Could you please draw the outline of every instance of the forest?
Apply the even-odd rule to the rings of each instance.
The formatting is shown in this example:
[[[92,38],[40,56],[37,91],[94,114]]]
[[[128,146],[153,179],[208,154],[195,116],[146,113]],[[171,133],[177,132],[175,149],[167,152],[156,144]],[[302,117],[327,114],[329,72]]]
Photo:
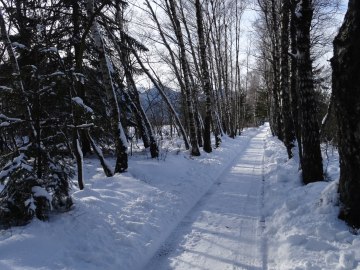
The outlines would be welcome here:
[[[172,140],[192,160],[204,155],[208,157],[251,127],[258,127],[269,121],[271,134],[279,139],[286,149],[287,159],[297,158],[303,186],[330,178],[324,170],[322,147],[332,147],[338,150],[340,171],[338,188],[339,200],[338,217],[355,230],[360,228],[360,93],[360,2],[335,0],[123,0],[0,0],[0,226],[5,229],[29,224],[34,218],[45,221],[74,209],[73,190],[87,190],[86,160],[96,157],[102,169],[101,174],[108,178],[132,172],[133,155],[146,155],[145,163],[167,159],[168,150],[164,145]]]

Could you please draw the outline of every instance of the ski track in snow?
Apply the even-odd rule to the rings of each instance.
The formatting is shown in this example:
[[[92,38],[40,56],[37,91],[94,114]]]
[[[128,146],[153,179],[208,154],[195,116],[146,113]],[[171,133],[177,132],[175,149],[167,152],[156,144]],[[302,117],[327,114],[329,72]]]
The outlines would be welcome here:
[[[265,218],[262,210],[264,205],[264,140],[266,136],[267,128],[263,127],[257,135],[250,140],[248,145],[240,154],[229,171],[224,172],[210,189],[188,213],[166,240],[144,269],[149,270],[184,269],[210,269],[214,270],[239,269],[267,269],[267,241],[263,233],[265,226]]]

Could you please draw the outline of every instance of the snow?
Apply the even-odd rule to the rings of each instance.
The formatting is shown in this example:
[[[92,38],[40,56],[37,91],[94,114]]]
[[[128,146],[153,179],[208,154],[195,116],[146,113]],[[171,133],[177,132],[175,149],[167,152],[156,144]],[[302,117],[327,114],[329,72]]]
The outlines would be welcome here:
[[[6,92],[12,93],[13,89],[6,86],[0,86],[0,90]]]
[[[265,154],[265,202],[266,224],[265,234],[268,240],[268,269],[280,270],[287,269],[359,269],[360,252],[359,248],[360,238],[350,232],[345,223],[337,219],[339,210],[337,189],[339,173],[338,154],[334,149],[329,156],[329,161],[327,172],[330,182],[320,182],[309,184],[304,187],[301,183],[297,158],[287,161],[285,147],[275,138],[269,136],[266,141]]]
[[[12,118],[5,116],[7,115],[1,114],[0,115],[0,120],[2,120],[10,122],[22,122],[22,120],[18,118]]]
[[[79,97],[76,97],[72,98],[73,103],[74,102],[81,107],[88,113],[92,114],[94,113],[93,109],[86,105],[83,100]]]
[[[26,46],[23,44],[21,44],[17,42],[13,42],[12,45],[14,48],[25,49],[26,49]]]
[[[19,156],[15,157],[12,161],[10,161],[4,166],[0,172],[0,180],[2,181],[8,177],[11,173],[23,165],[23,162],[25,158],[25,154],[24,153],[20,153]]]
[[[301,0],[297,2],[295,9],[295,15],[297,18],[301,18],[302,16],[302,0]]]
[[[262,229],[261,218],[262,194],[262,167],[264,138],[268,128],[264,127],[261,132],[251,139],[228,169],[217,180],[211,188],[201,199],[193,209],[191,209],[150,262],[144,269],[154,270],[169,269],[244,269],[260,269],[263,264],[263,244],[261,236]]]
[[[0,125],[0,127],[5,127],[10,126],[10,123],[8,122],[1,122]]]
[[[128,147],[128,143],[124,130],[120,121],[118,123],[119,137],[120,141],[121,141],[123,146],[126,147]]]
[[[52,77],[57,76],[64,76],[65,74],[65,73],[61,71],[58,71],[54,72],[46,76]]]
[[[190,157],[188,151],[168,144],[164,160],[149,159],[146,154],[137,154],[130,158],[128,172],[106,178],[98,161],[91,158],[84,158],[85,189],[81,191],[74,186],[73,190],[74,208],[68,212],[51,216],[48,222],[36,220],[26,226],[0,231],[0,269],[127,269],[235,269],[360,269],[360,238],[350,232],[346,224],[338,219],[337,179],[339,174],[338,155],[335,149],[329,152],[328,176],[335,181],[314,183],[306,186],[301,185],[297,159],[287,160],[286,150],[282,143],[269,135],[268,124],[257,129],[248,129],[234,140],[223,136],[223,144],[211,154],[204,153],[199,157]]]
[[[32,188],[32,192],[34,197],[42,197],[46,198],[50,203],[52,201],[52,197],[51,194],[48,193],[47,190],[39,186],[35,186],[33,187]]]
[[[34,212],[35,212],[36,208],[36,207],[33,197],[31,196],[30,198],[25,201],[25,206],[29,208],[28,209]]]

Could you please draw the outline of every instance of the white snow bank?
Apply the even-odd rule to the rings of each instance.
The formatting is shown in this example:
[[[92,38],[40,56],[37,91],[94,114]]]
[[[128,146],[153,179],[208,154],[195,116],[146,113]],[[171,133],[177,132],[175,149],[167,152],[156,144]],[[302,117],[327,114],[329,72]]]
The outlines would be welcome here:
[[[327,167],[327,175],[334,181],[328,182],[319,182],[302,186],[298,169],[298,161],[296,157],[287,162],[285,146],[275,138],[269,136],[266,143],[265,156],[265,204],[266,226],[265,234],[268,240],[268,257],[269,269],[279,270],[292,269],[298,270],[303,269],[341,269],[345,270],[360,269],[360,237],[351,233],[345,223],[336,218],[339,210],[337,189],[339,173],[338,155],[336,151],[328,151],[329,160],[324,156],[324,167]]]
[[[211,186],[247,144],[251,137],[258,133],[257,129],[249,129],[241,136],[233,140],[224,137],[220,148],[214,150],[211,154],[203,153],[200,157],[190,158],[187,152],[170,150],[167,155],[165,161],[148,159],[144,156],[133,157],[129,163],[129,172],[109,178],[105,177],[97,159],[85,159],[84,173],[85,189],[81,191],[75,189],[73,193],[74,203],[74,209],[69,212],[51,217],[49,222],[34,221],[25,227],[17,227],[7,230],[0,231],[0,269],[88,269],[122,269],[126,270],[140,269],[155,252],[171,231],[200,198]]]

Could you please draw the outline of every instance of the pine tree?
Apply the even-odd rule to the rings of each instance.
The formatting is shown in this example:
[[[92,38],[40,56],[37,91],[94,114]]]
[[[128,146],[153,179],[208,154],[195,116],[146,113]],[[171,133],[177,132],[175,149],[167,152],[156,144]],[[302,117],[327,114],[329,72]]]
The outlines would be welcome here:
[[[8,59],[3,59],[1,67],[3,77],[0,83],[6,91],[1,91],[0,99],[3,105],[0,121],[5,146],[0,161],[2,169],[0,173],[0,182],[6,185],[0,194],[0,219],[2,225],[24,225],[35,216],[43,220],[47,219],[50,211],[55,210],[68,210],[73,203],[69,195],[69,182],[74,173],[71,167],[72,150],[68,138],[71,132],[69,128],[73,123],[73,118],[71,113],[71,101],[65,97],[69,98],[72,80],[64,69],[56,48],[48,46],[54,41],[57,33],[44,31],[48,22],[52,23],[56,18],[49,17],[45,20],[34,23],[38,7],[44,8],[45,3],[16,2],[24,7],[18,11],[22,21],[33,20],[32,24],[27,24],[27,29],[32,35],[9,37],[4,17],[0,10],[0,25],[1,39],[5,43]],[[24,45],[18,42],[11,42],[11,38],[23,41]],[[64,104],[59,103],[58,100],[65,100]],[[29,9],[23,8],[30,4]],[[19,22],[20,29],[23,23]],[[19,29],[20,34],[24,30]]]

